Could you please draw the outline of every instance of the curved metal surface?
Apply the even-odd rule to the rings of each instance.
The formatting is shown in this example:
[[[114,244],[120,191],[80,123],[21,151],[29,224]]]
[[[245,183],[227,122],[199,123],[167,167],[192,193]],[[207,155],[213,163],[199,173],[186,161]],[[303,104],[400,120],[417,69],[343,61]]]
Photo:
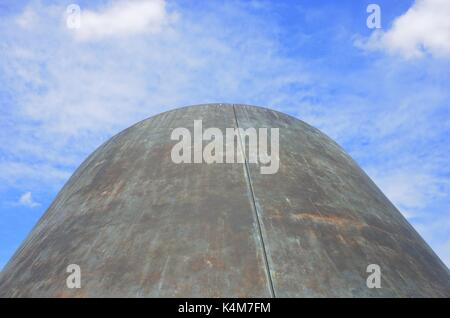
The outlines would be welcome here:
[[[76,171],[2,272],[0,279],[0,297],[38,297],[192,297],[435,297],[450,296],[450,274],[446,267],[405,219],[350,157],[335,143],[316,129],[292,117],[267,109],[244,105],[209,104],[183,108],[155,116],[126,129],[96,150]],[[262,175],[257,164],[242,163],[226,164],[174,164],[169,156],[175,142],[170,139],[171,130],[178,127],[192,128],[194,120],[203,119],[203,128],[271,127],[280,129],[280,167],[277,174]],[[369,289],[366,285],[368,264],[378,264],[381,268],[381,289]],[[66,285],[68,264],[78,264],[81,269],[81,289],[69,289]]]

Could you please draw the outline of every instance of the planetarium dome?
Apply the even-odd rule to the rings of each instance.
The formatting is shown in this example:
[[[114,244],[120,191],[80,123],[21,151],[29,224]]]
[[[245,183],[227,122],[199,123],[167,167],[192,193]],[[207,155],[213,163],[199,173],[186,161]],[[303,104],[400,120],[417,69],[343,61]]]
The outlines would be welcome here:
[[[0,297],[450,297],[450,274],[448,269],[402,215],[354,161],[333,141],[318,130],[297,119],[273,110],[246,105],[208,104],[182,108],[160,114],[140,122],[115,136],[101,146],[83,162],[58,194],[54,201],[6,266],[0,276]],[[224,132],[223,147],[231,145],[224,135],[228,128],[256,129],[267,128],[268,138],[277,131],[279,140],[277,153],[269,141],[269,147],[278,166],[270,173],[262,173],[263,162],[252,162],[247,154],[242,161],[217,163],[175,162],[171,155],[178,141],[172,138],[173,130],[181,127],[195,135],[195,121],[201,121],[201,133],[211,127]],[[81,281],[79,288],[68,288],[68,266],[72,264],[79,266]],[[371,263],[379,267],[381,288],[369,288],[367,281]],[[237,155],[249,152],[248,139],[243,138],[233,146]],[[195,145],[191,149],[193,157],[198,151]],[[202,140],[202,147],[209,142]]]

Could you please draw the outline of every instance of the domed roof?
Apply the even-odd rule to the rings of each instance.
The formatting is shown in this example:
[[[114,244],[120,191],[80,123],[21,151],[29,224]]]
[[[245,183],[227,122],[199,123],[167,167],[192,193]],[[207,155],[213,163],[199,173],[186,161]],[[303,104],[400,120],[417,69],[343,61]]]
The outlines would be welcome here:
[[[272,110],[244,105],[207,104],[183,108],[158,115],[138,123],[115,136],[100,147],[78,168],[2,272],[0,279],[0,296],[78,297],[114,297],[309,297],[450,296],[450,274],[446,267],[405,219],[354,161],[334,142],[318,130],[297,119]],[[279,153],[269,141],[272,158],[279,165],[270,173],[262,173],[263,160],[253,163],[247,155],[244,162],[208,163],[200,157],[201,163],[173,162],[173,149],[178,142],[172,135],[176,128],[184,128],[195,135],[195,120],[202,123],[201,134],[208,128],[217,128],[224,134],[223,145],[229,146],[226,128],[255,128],[259,134],[266,127],[271,137],[278,127]],[[67,286],[69,264],[77,264],[81,270],[81,287],[72,289]],[[368,288],[369,264],[380,266],[381,288]],[[236,152],[249,151],[245,137],[232,146]],[[198,150],[194,144],[190,149],[195,157]],[[208,140],[201,140],[201,147],[207,144]],[[217,147],[216,154],[223,154]]]

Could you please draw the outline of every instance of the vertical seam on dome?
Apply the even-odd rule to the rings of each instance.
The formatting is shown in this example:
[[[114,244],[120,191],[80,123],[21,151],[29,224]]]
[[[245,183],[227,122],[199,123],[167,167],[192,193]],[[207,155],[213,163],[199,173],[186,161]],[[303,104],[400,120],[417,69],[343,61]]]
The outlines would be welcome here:
[[[243,147],[242,137],[241,136],[239,123],[236,112],[235,108],[235,104],[232,104],[233,112],[236,124],[236,128],[238,128],[238,133],[241,151],[242,155],[244,159],[244,169],[250,194],[251,194],[251,199],[253,207],[254,214],[256,219],[257,227],[262,249],[265,266],[266,275],[268,280],[271,295],[274,299],[276,296],[270,270],[267,254],[264,240],[262,232],[262,228],[258,208],[256,204],[255,195],[252,182],[250,173],[249,164],[247,160],[245,149]]]

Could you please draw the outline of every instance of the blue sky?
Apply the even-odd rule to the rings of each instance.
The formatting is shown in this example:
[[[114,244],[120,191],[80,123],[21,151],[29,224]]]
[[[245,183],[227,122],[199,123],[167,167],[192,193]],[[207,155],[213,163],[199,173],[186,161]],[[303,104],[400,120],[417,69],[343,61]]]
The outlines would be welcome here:
[[[360,1],[356,0],[326,1],[107,1],[7,1],[0,3],[0,206],[0,269],[5,264],[52,201],[56,194],[83,159],[104,141],[135,122],[163,111],[186,105],[211,102],[245,103],[275,108],[312,124],[333,138],[350,153],[428,242],[446,264],[450,267],[450,163],[450,2],[445,0]],[[70,3],[79,4],[82,13],[81,28],[68,29],[66,9]],[[381,10],[381,30],[367,28],[367,5],[377,3]]]

